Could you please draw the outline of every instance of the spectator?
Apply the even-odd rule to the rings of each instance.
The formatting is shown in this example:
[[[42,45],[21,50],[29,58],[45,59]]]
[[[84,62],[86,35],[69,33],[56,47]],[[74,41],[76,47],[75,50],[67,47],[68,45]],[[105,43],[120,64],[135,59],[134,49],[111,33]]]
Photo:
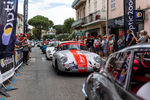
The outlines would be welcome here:
[[[138,44],[140,44],[147,42],[146,41],[147,36],[143,35],[145,34],[145,31],[143,29],[140,33],[140,37],[139,40],[136,36],[135,39]]]
[[[98,54],[99,54],[99,51],[100,47],[99,49],[100,42],[98,38],[100,37],[97,35],[94,41],[94,45],[93,43],[94,48],[94,52]]]
[[[114,41],[112,38],[113,38],[113,36],[109,36],[109,42],[108,46],[109,44],[109,49],[111,55],[113,53],[113,49]]]
[[[90,52],[93,52],[93,46],[94,40],[92,35],[87,41],[87,45]]]
[[[29,45],[26,39],[26,38],[25,36],[25,40],[22,44],[23,48],[23,63],[27,65],[28,65],[27,60],[28,62],[28,55],[29,49],[28,45]]]
[[[109,51],[107,38],[105,35],[103,38],[102,45],[104,56],[105,57],[109,56],[108,55],[108,49]]]
[[[131,30],[128,30],[127,33],[127,46],[131,46],[137,43],[136,42],[136,41],[133,35]]]
[[[125,41],[122,34],[120,34],[119,37],[119,39],[117,43],[118,45],[118,49],[120,50],[124,48],[125,46]]]

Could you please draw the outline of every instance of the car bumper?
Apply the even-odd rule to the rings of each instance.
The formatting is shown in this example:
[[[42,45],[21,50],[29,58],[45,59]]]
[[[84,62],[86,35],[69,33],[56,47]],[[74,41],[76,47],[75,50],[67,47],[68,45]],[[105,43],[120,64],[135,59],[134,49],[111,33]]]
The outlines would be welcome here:
[[[88,73],[93,72],[99,70],[97,69],[92,68],[84,69],[77,69],[79,68],[74,69],[71,67],[66,68],[65,66],[61,65],[59,68],[59,70],[63,72],[67,72],[72,73],[70,72],[75,73]]]
[[[83,83],[82,88],[82,92],[84,95],[86,99],[87,97],[87,95],[85,91],[85,83]]]
[[[48,59],[52,59],[53,58],[53,54],[49,54],[47,53],[46,55]]]

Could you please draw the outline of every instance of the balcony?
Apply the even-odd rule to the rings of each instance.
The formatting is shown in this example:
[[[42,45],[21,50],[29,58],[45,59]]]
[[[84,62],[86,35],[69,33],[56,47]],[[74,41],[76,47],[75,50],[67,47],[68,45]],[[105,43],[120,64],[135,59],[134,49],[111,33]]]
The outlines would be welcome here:
[[[90,15],[83,18],[84,25],[82,25],[83,27],[93,24],[106,21],[106,11],[98,11],[90,14],[88,14]]]
[[[77,27],[81,26],[83,22],[83,19],[82,19],[75,21],[72,25],[72,27],[76,28]]]
[[[74,0],[74,2],[72,4],[72,8],[77,8],[77,7],[87,1],[85,0]]]

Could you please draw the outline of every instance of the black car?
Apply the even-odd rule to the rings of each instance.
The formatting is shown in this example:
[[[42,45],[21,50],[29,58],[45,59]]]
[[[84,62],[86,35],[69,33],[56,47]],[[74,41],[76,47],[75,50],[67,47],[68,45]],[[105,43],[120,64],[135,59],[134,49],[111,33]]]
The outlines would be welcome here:
[[[130,47],[124,49],[109,56],[106,62],[102,67],[99,73],[94,73],[90,74],[83,85],[83,86],[82,90],[85,96],[86,100],[150,100],[150,44],[144,44],[142,45],[137,45]]]

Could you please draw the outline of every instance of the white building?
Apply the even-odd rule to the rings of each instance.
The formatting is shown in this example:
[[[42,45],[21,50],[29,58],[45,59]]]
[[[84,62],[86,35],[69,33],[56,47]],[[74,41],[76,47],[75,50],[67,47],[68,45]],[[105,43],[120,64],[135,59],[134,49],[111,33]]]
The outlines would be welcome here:
[[[24,18],[22,14],[18,14],[17,17],[17,22],[16,31],[16,35],[20,35],[20,33],[23,33],[23,20]]]
[[[106,0],[74,0],[73,4],[72,2],[72,6],[76,11],[76,22],[73,23],[72,27],[74,27],[77,33],[77,34],[82,35],[80,34],[85,35],[86,32],[86,35],[89,34],[93,36],[96,36],[97,35],[106,33],[106,12],[107,14],[106,9],[107,9],[106,7],[107,3]]]

